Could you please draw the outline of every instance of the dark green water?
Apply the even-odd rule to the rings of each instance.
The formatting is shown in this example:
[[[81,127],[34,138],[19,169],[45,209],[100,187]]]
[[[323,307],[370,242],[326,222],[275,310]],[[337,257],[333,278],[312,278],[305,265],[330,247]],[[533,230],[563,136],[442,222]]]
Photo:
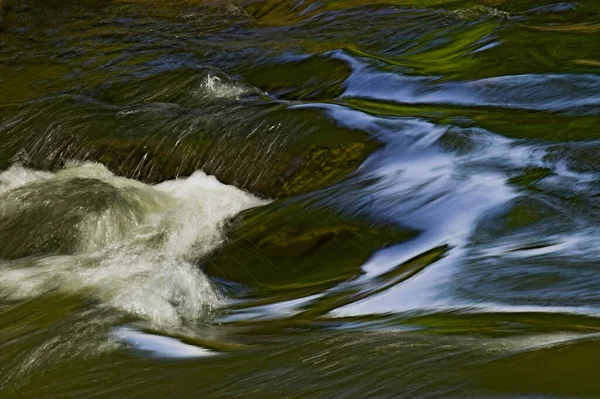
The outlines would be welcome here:
[[[538,0],[382,0],[228,1],[171,0],[0,0],[0,299],[0,398],[553,398],[600,397],[597,361],[600,355],[600,5],[597,0],[570,2]]]

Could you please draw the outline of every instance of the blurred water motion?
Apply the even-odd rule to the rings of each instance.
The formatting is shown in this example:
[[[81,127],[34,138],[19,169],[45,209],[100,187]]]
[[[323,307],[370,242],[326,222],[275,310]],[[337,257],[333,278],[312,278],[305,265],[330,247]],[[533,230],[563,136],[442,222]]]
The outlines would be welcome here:
[[[114,0],[108,1],[0,0],[0,398],[195,398],[199,397],[540,398],[600,396],[595,370],[600,330],[600,109],[600,5],[597,1],[557,2],[542,0],[377,0],[240,0]]]

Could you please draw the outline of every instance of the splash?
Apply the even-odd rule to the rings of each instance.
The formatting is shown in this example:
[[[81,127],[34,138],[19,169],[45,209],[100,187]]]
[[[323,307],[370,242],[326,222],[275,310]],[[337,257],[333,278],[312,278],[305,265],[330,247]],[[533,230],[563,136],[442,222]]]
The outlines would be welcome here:
[[[198,171],[188,178],[169,181],[153,186],[115,176],[101,164],[86,163],[71,165],[55,173],[33,171],[17,165],[0,174],[0,235],[2,239],[0,269],[0,293],[9,299],[18,300],[35,298],[51,292],[57,292],[91,297],[103,307],[114,309],[147,321],[157,327],[201,322],[222,304],[223,298],[195,263],[196,259],[219,245],[223,239],[222,231],[228,218],[245,209],[261,205],[266,202],[236,188],[220,183],[217,179]]]
[[[258,93],[258,90],[254,88],[244,86],[244,85],[231,79],[227,79],[217,76],[216,74],[208,73],[201,82],[199,92],[202,97],[209,99],[238,99],[245,94]]]

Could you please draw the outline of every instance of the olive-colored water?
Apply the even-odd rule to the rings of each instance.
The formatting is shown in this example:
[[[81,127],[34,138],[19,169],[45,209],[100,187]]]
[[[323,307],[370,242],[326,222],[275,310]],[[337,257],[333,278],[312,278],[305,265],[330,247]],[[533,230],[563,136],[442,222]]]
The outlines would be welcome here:
[[[562,2],[555,0],[276,0],[231,2],[216,0],[0,0],[0,398],[434,398],[600,397],[597,367],[600,347],[600,5],[597,0]]]

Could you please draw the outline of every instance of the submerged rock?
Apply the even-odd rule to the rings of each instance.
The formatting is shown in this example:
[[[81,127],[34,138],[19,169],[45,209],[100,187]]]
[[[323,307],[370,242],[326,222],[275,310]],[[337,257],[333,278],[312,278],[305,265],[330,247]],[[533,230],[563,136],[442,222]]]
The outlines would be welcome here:
[[[256,289],[275,292],[300,290],[306,294],[318,291],[361,274],[360,266],[378,249],[403,241],[413,236],[414,232],[397,227],[367,224],[359,218],[345,215],[309,200],[301,202],[289,200],[276,202],[264,207],[245,212],[234,221],[226,244],[208,259],[204,259],[205,270],[210,276],[234,281]]]
[[[285,197],[307,192],[316,187],[321,187],[333,182],[346,175],[356,168],[365,157],[368,152],[367,146],[363,143],[351,142],[337,145],[333,147],[315,146],[311,146],[301,158],[295,163],[299,166],[288,176],[282,176],[282,186],[278,193],[278,197]]]
[[[147,101],[142,92],[138,92],[134,105],[108,105],[95,102],[88,98],[65,96],[27,104],[23,106],[0,109],[0,116],[7,115],[0,123],[0,160],[2,169],[8,167],[16,155],[26,153],[27,166],[40,169],[58,169],[71,160],[102,162],[115,174],[151,183],[187,176],[200,169],[224,182],[268,198],[291,196],[312,191],[339,180],[357,167],[377,145],[363,132],[332,125],[318,109],[291,109],[284,105],[258,101],[249,102],[221,101],[189,107],[188,98],[173,98],[167,93],[163,94],[173,103],[158,102],[153,98]]]
[[[251,12],[235,2],[224,0],[156,0],[149,8],[146,1],[140,0],[76,4],[70,0],[68,8],[55,1],[19,0],[12,3],[6,20],[12,34],[7,38],[21,64],[19,68],[11,67],[1,76],[8,90],[0,101],[0,169],[7,169],[16,157],[25,165],[35,169],[58,170],[71,160],[101,162],[116,174],[150,183],[188,176],[199,168],[225,182],[267,198],[288,197],[316,190],[339,180],[355,169],[378,145],[370,139],[367,133],[334,125],[319,108],[295,107],[286,100],[332,100],[343,92],[342,84],[351,72],[349,64],[322,54],[308,57],[294,56],[284,60],[255,59],[252,51],[223,50],[218,40],[212,40],[225,25],[248,29]],[[206,46],[196,51],[170,51],[189,37],[205,37]],[[56,41],[34,40],[20,32],[39,28],[37,24],[58,37]],[[59,23],[64,14],[71,14],[70,21],[86,21],[84,29],[68,29]],[[162,28],[169,32],[159,51],[146,51],[147,41],[164,40]],[[27,42],[27,57],[15,52]],[[48,54],[52,54],[52,62],[40,63]]]
[[[281,98],[293,100],[320,100],[336,98],[343,93],[342,83],[350,76],[351,68],[343,61],[320,55],[294,61],[255,68],[246,74],[246,79],[252,84],[268,92],[272,95]]]

